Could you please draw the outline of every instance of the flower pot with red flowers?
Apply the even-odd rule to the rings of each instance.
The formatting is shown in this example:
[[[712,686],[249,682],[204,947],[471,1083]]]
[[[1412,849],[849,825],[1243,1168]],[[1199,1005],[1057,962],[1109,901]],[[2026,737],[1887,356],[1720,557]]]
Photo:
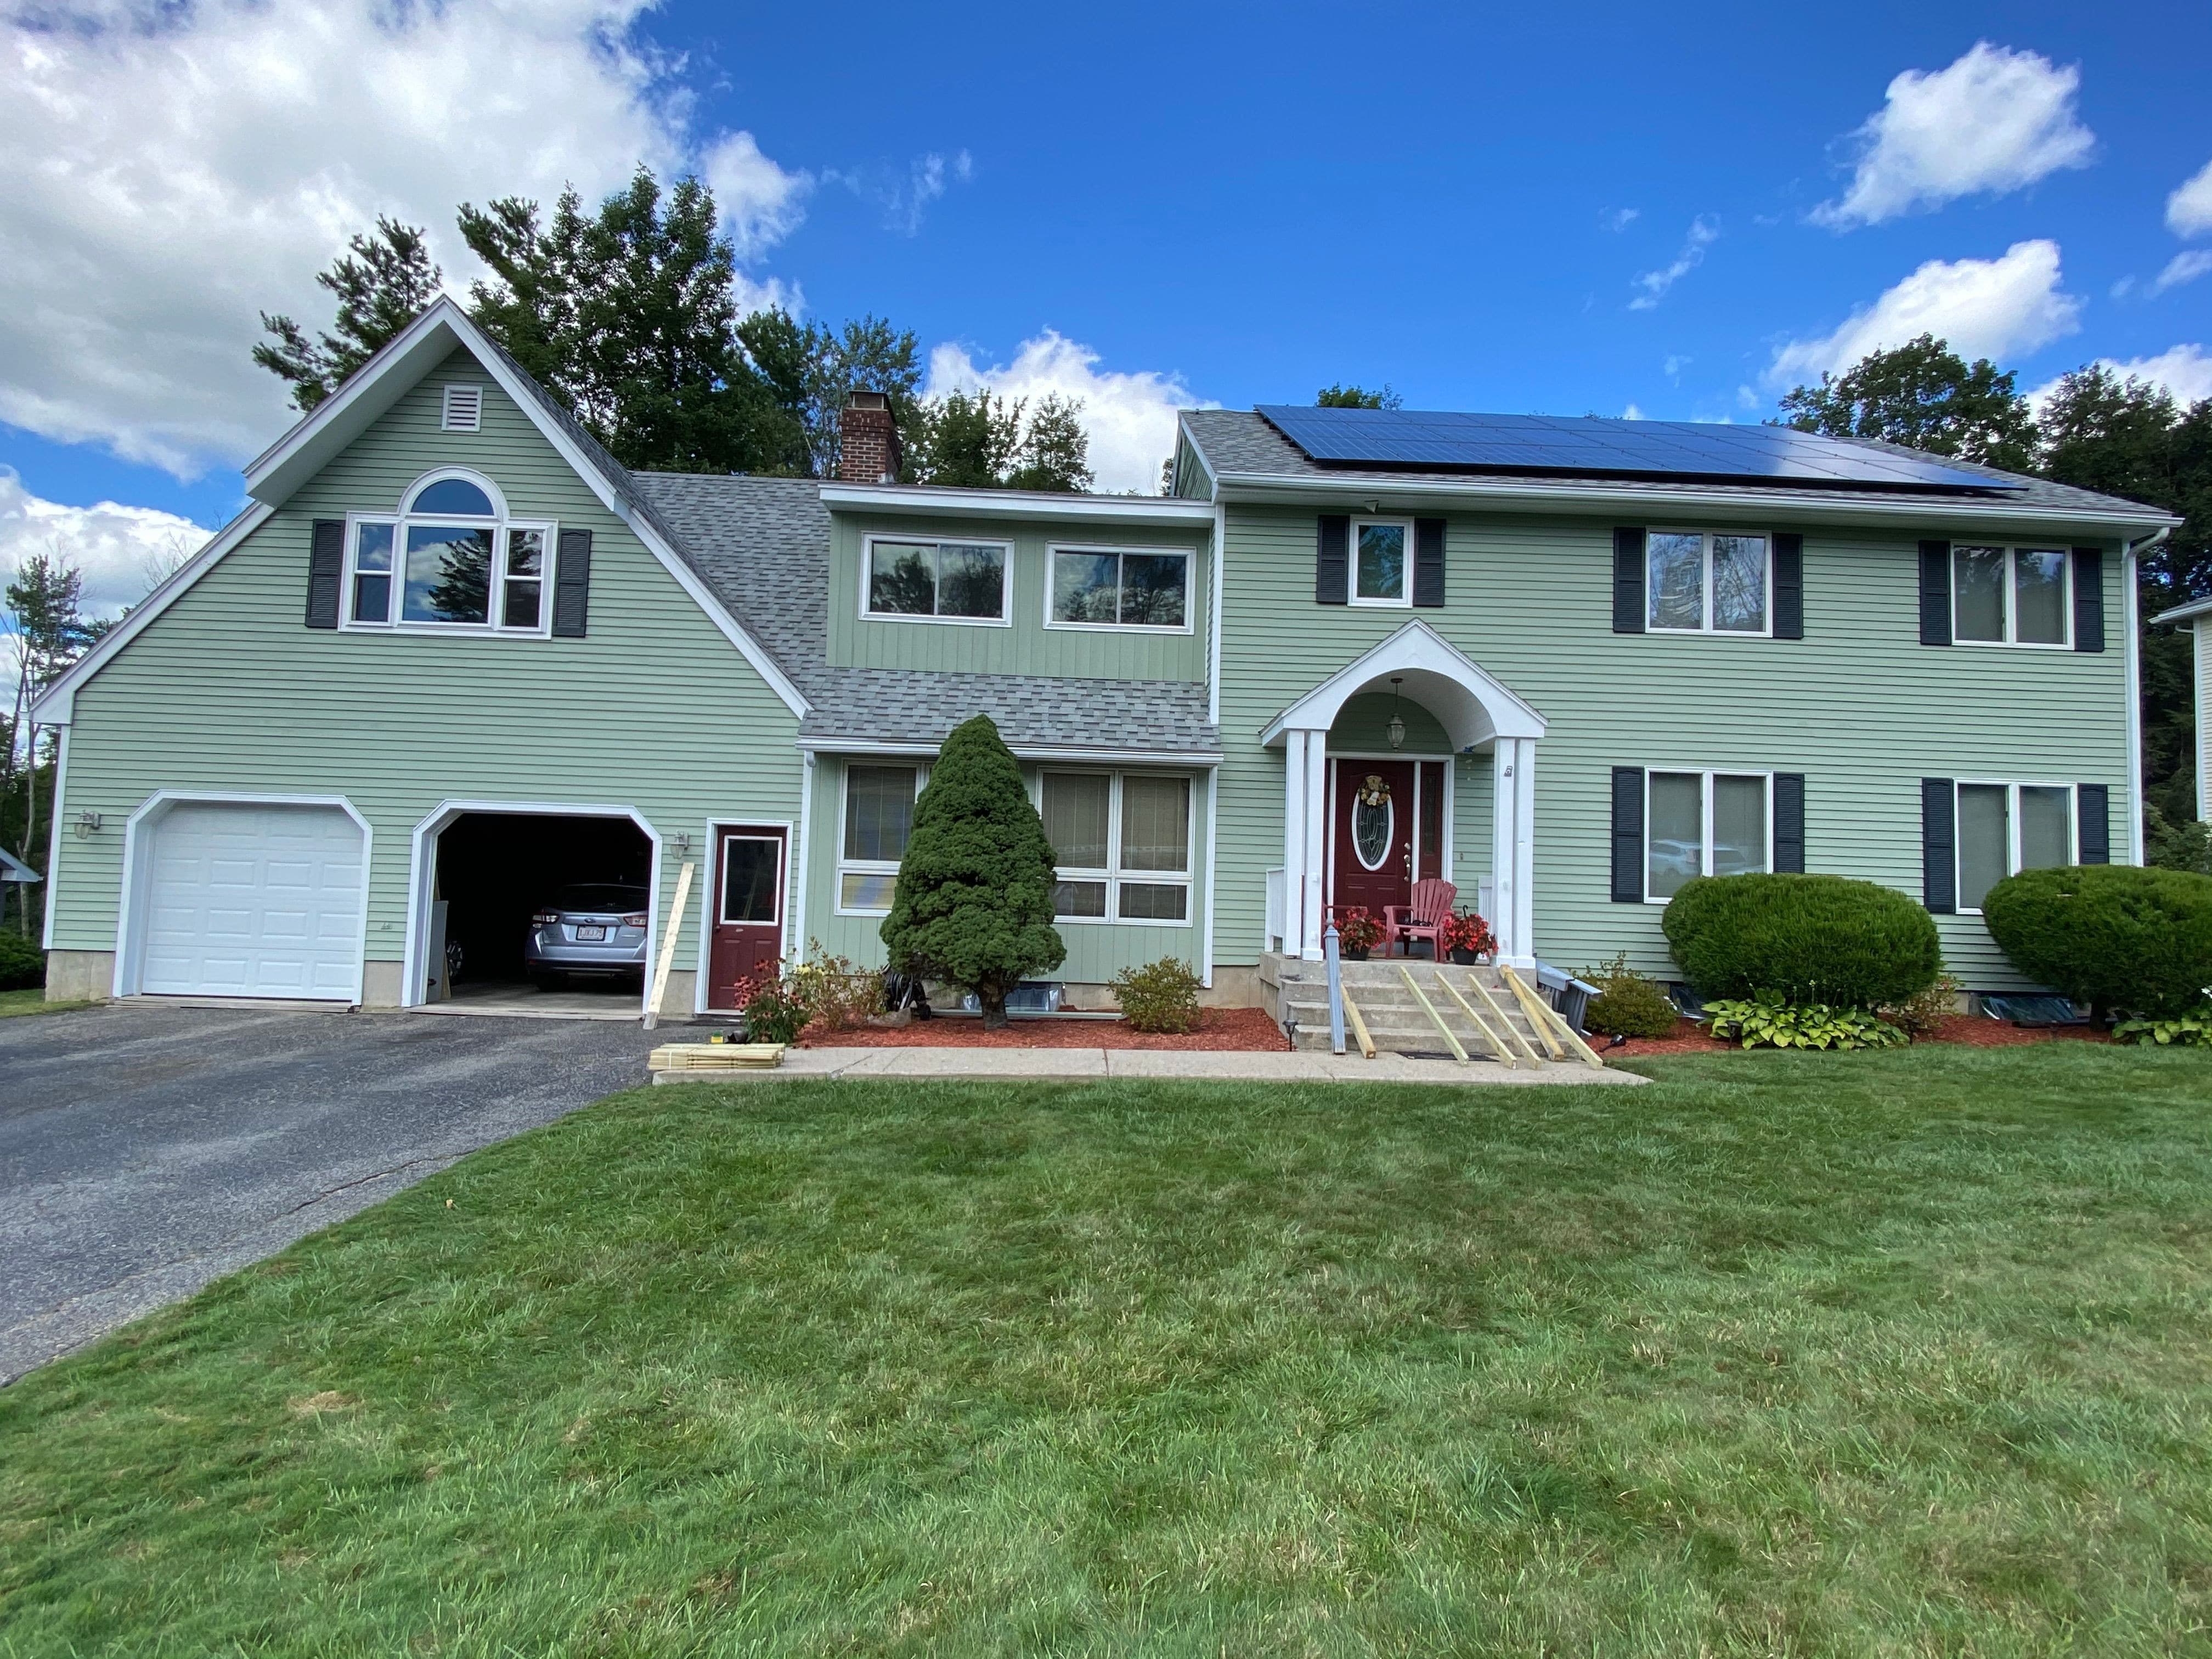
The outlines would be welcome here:
[[[1363,907],[1352,907],[1338,919],[1340,956],[1347,960],[1365,960],[1375,945],[1381,942],[1384,932],[1382,922]]]
[[[1496,952],[1496,940],[1486,921],[1477,913],[1459,911],[1445,920],[1441,929],[1441,942],[1452,963],[1471,966]]]

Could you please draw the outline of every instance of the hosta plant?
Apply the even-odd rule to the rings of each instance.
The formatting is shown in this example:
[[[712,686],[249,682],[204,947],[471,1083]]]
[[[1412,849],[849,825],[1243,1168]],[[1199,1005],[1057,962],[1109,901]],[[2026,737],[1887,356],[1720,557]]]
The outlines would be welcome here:
[[[2121,1021],[2113,1029],[2115,1041],[2149,1043],[2163,1046],[2212,1046],[2212,1000],[2196,1008],[2170,1018],[2136,1018]]]
[[[1739,1042],[1743,1048],[1765,1047],[1825,1049],[1850,1049],[1896,1046],[1910,1041],[1904,1031],[1864,1010],[1815,1003],[1791,1003],[1777,992],[1762,991],[1747,999],[1719,1000],[1705,1005],[1712,1036],[1725,1041]]]

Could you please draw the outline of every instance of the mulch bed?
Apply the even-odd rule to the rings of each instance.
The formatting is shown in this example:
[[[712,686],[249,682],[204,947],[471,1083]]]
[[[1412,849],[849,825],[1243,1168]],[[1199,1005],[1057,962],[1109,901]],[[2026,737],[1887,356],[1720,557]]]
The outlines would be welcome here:
[[[1286,1052],[1293,1047],[1262,1009],[1202,1009],[1199,1030],[1186,1036],[1137,1032],[1121,1020],[1017,1018],[1001,1030],[985,1030],[979,1018],[954,1017],[915,1022],[902,1028],[809,1029],[798,1039],[799,1047],[974,1047],[1025,1048],[1089,1048]]]
[[[1956,1014],[1948,1017],[1935,1033],[1915,1040],[1918,1042],[1948,1043],[1983,1048],[2012,1047],[2059,1040],[2110,1042],[2109,1034],[2094,1025],[2026,1028],[1976,1015]],[[1593,1039],[1593,1045],[1602,1056],[1616,1058],[1721,1051],[1743,1052],[1739,1044],[1716,1040],[1701,1026],[1686,1018],[1680,1020],[1673,1035],[1663,1038],[1633,1038],[1616,1048],[1607,1048],[1601,1040]]]

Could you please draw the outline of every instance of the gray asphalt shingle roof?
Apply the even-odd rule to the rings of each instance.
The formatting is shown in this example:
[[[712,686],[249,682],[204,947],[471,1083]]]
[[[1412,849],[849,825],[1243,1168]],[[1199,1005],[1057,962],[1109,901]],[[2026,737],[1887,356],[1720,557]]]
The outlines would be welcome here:
[[[830,517],[812,480],[641,472],[627,476],[672,541],[742,624],[757,638],[813,707],[801,726],[802,738],[827,741],[937,743],[960,722],[979,713],[990,714],[1010,745],[1212,754],[1218,751],[1218,732],[1206,719],[1206,688],[1189,682],[1135,681],[833,666],[827,660]]]
[[[1198,409],[1182,413],[1182,427],[1213,474],[1255,474],[1290,478],[1330,478],[1352,485],[1366,483],[1406,487],[1430,483],[1446,485],[1488,481],[1508,484],[1532,482],[1527,473],[1401,471],[1317,465],[1256,411]],[[2154,513],[2142,504],[1946,457],[1944,465],[2020,489],[2005,490],[2002,497],[2029,509],[2069,513]],[[1662,480],[1564,475],[1567,479],[1628,497],[1681,488]],[[1915,492],[1822,488],[1821,495],[1840,501],[1911,499]],[[1696,486],[1702,494],[1741,494],[1748,501],[1771,496],[1771,485],[1700,483]],[[1847,440],[1889,453],[1918,455],[1921,452],[1875,440]],[[1958,496],[1930,492],[1924,497],[1933,512]]]

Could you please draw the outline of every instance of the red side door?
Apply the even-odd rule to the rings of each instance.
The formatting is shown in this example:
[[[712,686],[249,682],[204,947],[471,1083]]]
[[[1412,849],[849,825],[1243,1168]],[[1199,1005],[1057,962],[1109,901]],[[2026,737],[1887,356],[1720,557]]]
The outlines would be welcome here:
[[[1340,758],[1332,763],[1332,879],[1329,902],[1341,912],[1353,906],[1364,907],[1380,921],[1385,906],[1410,904],[1413,879],[1412,862],[1416,813],[1415,764],[1407,762]]]
[[[716,846],[714,901],[709,952],[709,1007],[724,1010],[737,1008],[738,982],[772,970],[783,954],[783,904],[787,835],[780,826],[735,826],[719,829]]]

